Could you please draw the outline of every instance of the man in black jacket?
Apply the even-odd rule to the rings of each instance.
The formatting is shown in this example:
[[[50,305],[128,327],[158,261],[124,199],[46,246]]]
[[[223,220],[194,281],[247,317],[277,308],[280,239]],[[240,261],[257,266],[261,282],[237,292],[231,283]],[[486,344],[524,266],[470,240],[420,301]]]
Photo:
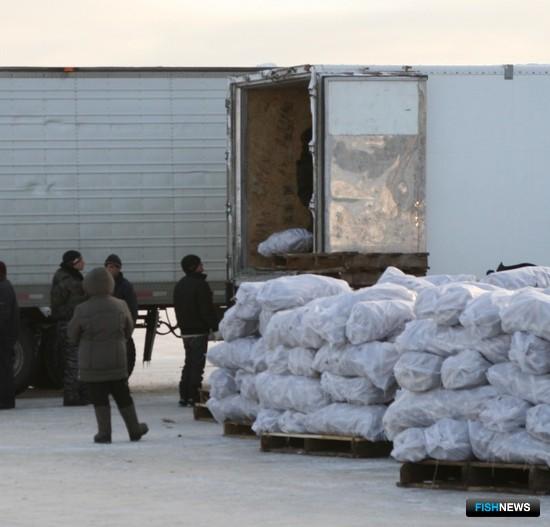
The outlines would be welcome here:
[[[15,293],[11,284],[7,279],[7,269],[5,263],[0,261],[0,410],[5,409],[10,409],[15,407],[14,366],[14,347],[17,339],[19,326],[19,315],[18,306]]]
[[[208,336],[210,331],[217,331],[218,325],[218,320],[213,302],[212,292],[206,280],[207,275],[203,273],[204,269],[200,258],[195,255],[186,255],[180,263],[185,275],[176,285],[174,291],[174,304],[177,321],[183,337],[185,353],[185,361],[179,386],[180,398],[179,405],[184,406],[192,405],[198,401],[200,388],[202,384],[208,343]]]

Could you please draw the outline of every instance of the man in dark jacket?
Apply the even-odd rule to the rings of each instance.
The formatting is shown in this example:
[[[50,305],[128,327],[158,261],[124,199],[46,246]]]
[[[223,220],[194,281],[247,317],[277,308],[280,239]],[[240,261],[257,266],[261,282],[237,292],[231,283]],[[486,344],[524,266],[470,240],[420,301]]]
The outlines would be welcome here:
[[[19,326],[19,315],[18,306],[15,293],[11,284],[7,279],[7,269],[5,263],[0,261],[0,410],[5,409],[11,409],[15,407],[14,366],[14,347],[17,339]]]
[[[67,326],[73,315],[74,308],[87,299],[82,286],[83,278],[81,272],[84,268],[85,263],[79,251],[71,250],[64,253],[60,267],[54,275],[50,294],[51,302],[52,317],[57,323],[57,346],[64,354],[64,397],[63,402],[64,406],[79,406],[88,404],[84,385],[78,381],[78,347],[69,343],[67,337]]]
[[[192,405],[199,400],[199,390],[202,384],[208,343],[208,336],[210,331],[217,331],[218,325],[218,319],[213,302],[212,292],[206,280],[207,275],[203,273],[204,269],[200,258],[195,255],[186,255],[180,263],[185,275],[176,285],[174,291],[174,304],[177,321],[183,337],[185,353],[185,361],[179,386],[180,398],[179,405],[184,406]]]

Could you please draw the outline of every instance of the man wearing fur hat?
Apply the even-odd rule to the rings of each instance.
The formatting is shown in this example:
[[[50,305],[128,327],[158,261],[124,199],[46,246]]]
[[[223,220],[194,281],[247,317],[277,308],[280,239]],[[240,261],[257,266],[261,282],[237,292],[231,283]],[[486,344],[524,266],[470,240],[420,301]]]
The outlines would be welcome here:
[[[63,254],[62,261],[59,268],[54,275],[50,294],[52,317],[57,323],[57,347],[63,352],[64,360],[64,393],[63,402],[64,406],[79,406],[88,404],[84,385],[78,381],[78,351],[76,346],[69,343],[67,337],[67,326],[73,315],[75,307],[87,299],[82,286],[83,278],[81,272],[86,264],[79,251],[69,250]]]

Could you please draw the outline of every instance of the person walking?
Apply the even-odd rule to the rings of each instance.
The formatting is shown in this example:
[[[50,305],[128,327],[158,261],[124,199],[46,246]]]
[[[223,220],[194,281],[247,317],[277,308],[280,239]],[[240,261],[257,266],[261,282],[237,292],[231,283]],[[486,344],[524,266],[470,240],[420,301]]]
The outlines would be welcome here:
[[[75,307],[87,299],[82,286],[83,278],[82,272],[85,266],[81,253],[75,250],[69,250],[63,254],[62,261],[53,278],[50,296],[51,302],[52,317],[56,322],[57,347],[62,351],[64,359],[64,385],[63,406],[80,406],[88,404],[84,386],[78,381],[78,354],[76,346],[70,344],[67,339],[67,326],[73,315]]]
[[[206,280],[207,276],[200,258],[195,255],[187,255],[181,261],[181,266],[185,275],[175,286],[173,298],[177,322],[182,334],[185,353],[185,361],[179,385],[180,406],[193,406],[199,399],[199,389],[201,388],[205,365],[209,332],[218,330],[218,319],[213,301],[213,294]]]
[[[90,298],[75,308],[73,316],[68,326],[68,337],[72,345],[78,346],[80,380],[86,383],[90,399],[94,406],[98,429],[93,442],[100,443],[111,443],[111,412],[109,396],[113,397],[126,426],[131,441],[137,441],[148,432],[148,426],[138,421],[135,406],[129,390],[127,365],[126,344],[133,332],[133,323],[131,314],[125,302],[112,296],[115,285],[114,279],[104,266],[92,270],[84,279],[83,288]]]
[[[0,410],[7,409],[11,409],[15,407],[14,364],[14,347],[17,339],[19,328],[19,313],[16,295],[12,286],[7,277],[7,268],[4,262],[0,261]]]
[[[115,286],[113,295],[117,298],[125,301],[130,311],[133,320],[134,328],[138,317],[138,300],[133,286],[130,281],[125,278],[121,270],[122,266],[122,262],[119,256],[115,254],[110,254],[106,259],[104,265],[114,278]],[[130,375],[133,370],[136,358],[135,344],[131,336],[127,343],[128,374]]]

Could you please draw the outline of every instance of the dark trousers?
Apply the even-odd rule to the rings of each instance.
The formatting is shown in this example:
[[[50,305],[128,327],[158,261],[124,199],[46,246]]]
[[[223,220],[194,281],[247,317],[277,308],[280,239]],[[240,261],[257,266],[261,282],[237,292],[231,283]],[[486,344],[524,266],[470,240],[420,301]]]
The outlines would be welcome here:
[[[0,336],[0,408],[13,408],[15,404],[14,367],[14,343],[12,338]]]
[[[126,408],[133,405],[133,401],[130,392],[127,379],[123,379],[114,381],[94,382],[87,383],[88,393],[88,397],[94,406],[110,406],[109,401],[109,394],[113,397],[118,408]]]
[[[65,401],[78,401],[87,397],[85,386],[78,380],[78,346],[69,343],[67,336],[67,330],[68,322],[64,321],[57,322],[57,346],[63,351],[64,361],[64,397]]]
[[[186,401],[199,402],[199,389],[201,389],[205,365],[208,342],[208,335],[194,337],[183,337],[185,353],[185,361],[181,376],[179,387],[180,399]]]

